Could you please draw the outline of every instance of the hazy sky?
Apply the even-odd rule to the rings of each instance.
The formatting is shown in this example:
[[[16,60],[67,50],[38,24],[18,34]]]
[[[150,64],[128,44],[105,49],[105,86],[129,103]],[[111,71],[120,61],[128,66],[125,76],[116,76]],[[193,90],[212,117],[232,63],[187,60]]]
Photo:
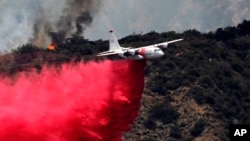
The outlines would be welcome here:
[[[81,0],[92,4],[94,5],[88,4],[84,6],[77,6],[83,9],[75,10],[76,11],[80,11],[89,10],[92,15],[93,19],[92,23],[85,29],[84,34],[85,38],[92,40],[96,40],[101,39],[105,40],[109,38],[108,30],[114,29],[119,39],[133,33],[146,33],[152,31],[160,32],[173,31],[181,32],[190,29],[196,29],[204,32],[216,30],[219,27],[224,27],[232,25],[236,25],[245,19],[250,20],[250,0],[90,0]],[[7,52],[16,47],[29,43],[36,36],[47,39],[47,44],[51,43],[49,36],[46,34],[40,34],[38,36],[36,31],[45,31],[48,26],[55,31],[59,30],[57,25],[58,21],[65,13],[73,0],[0,0],[0,52]],[[39,46],[46,47],[44,40],[38,38],[40,42]],[[72,19],[70,24],[74,25],[74,19]],[[74,2],[79,2],[79,0],[74,0]],[[39,27],[39,23],[44,23]],[[75,14],[74,9],[72,14]]]
[[[250,19],[250,0],[105,0],[102,7],[99,12],[95,17],[91,27],[86,30],[84,35],[87,38],[95,40],[96,39],[108,39],[108,29],[114,29],[119,39],[130,34],[134,33],[146,33],[151,31],[164,32],[172,30],[179,32],[184,31],[188,29],[196,29],[205,32],[215,30],[219,27],[223,27],[231,25],[236,25],[241,22],[245,19]]]

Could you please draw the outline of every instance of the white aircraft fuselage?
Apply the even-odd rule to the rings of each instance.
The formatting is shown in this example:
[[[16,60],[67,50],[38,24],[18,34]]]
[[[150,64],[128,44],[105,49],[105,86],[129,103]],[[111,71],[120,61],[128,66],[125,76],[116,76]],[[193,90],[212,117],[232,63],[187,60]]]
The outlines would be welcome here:
[[[118,53],[118,55],[122,57],[122,58],[134,60],[151,59],[159,58],[163,56],[164,54],[162,50],[160,48],[156,47],[140,47],[142,48],[132,49],[123,49],[123,52]]]
[[[109,50],[104,52],[98,53],[97,56],[101,56],[114,55],[118,55],[123,58],[128,59],[134,60],[153,59],[162,57],[164,54],[161,48],[167,48],[168,44],[171,43],[183,40],[184,39],[179,39],[171,41],[161,43],[147,46],[143,47],[133,48],[130,47],[126,48],[120,46],[116,37],[112,30],[110,32],[111,34],[109,42]]]

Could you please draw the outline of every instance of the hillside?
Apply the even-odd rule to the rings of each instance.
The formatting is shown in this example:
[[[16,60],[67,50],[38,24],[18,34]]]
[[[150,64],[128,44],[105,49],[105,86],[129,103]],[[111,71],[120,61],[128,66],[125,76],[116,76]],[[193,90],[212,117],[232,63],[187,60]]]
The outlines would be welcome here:
[[[177,44],[171,45],[165,52],[166,54],[163,59],[149,61],[146,70],[146,86],[141,108],[141,115],[137,120],[137,122],[133,129],[132,133],[125,136],[128,140],[143,140],[147,141],[162,140],[195,140],[200,141],[207,140],[228,140],[229,124],[249,124],[249,112],[250,80],[249,82],[250,72],[249,68],[250,66],[249,61],[250,37],[249,35],[250,21],[245,21],[236,27],[231,27],[221,28],[214,32],[206,33],[201,33],[195,30],[189,30],[179,35],[174,32],[162,33],[163,34],[151,33],[157,38],[178,36],[182,36],[185,40]]]
[[[203,141],[228,140],[229,124],[250,124],[250,102],[250,51],[250,21],[244,21],[235,27],[220,28],[213,32],[203,33],[193,29],[181,33],[177,33],[173,31],[160,33],[152,32],[143,35],[135,34],[123,38],[119,42],[124,46],[140,46],[147,45],[173,39],[184,38],[184,41],[174,44],[169,45],[169,48],[164,50],[165,54],[164,58],[153,60],[149,60],[145,69],[145,85],[143,97],[141,104],[140,115],[137,119],[130,132],[124,134],[124,140],[129,141],[139,140],[146,141],[171,140],[173,141],[178,140],[186,141],[191,140]],[[25,45],[15,50],[11,53],[0,57],[0,70],[3,76],[8,75],[13,76],[17,72],[32,69],[41,70],[43,64],[54,65],[59,65],[63,62],[76,61],[100,60],[105,58],[92,57],[96,53],[108,49],[108,42],[100,40],[96,41],[89,41],[79,36],[75,36],[58,44],[57,50],[52,51],[30,45]]]

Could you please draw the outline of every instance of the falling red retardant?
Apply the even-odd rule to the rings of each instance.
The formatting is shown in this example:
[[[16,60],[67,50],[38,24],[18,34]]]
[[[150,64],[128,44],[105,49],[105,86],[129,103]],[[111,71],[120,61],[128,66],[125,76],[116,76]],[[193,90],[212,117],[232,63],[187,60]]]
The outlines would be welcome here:
[[[97,63],[95,62],[72,64],[63,64],[60,69],[48,67],[43,67],[42,73],[30,72],[26,72],[20,73],[18,77],[14,80],[5,78],[1,78],[0,85],[0,140],[3,141],[121,141],[123,132],[128,131],[135,118],[138,114],[140,103],[141,95],[143,91],[144,83],[144,73],[145,61],[132,61],[125,60],[121,61],[105,61]]]

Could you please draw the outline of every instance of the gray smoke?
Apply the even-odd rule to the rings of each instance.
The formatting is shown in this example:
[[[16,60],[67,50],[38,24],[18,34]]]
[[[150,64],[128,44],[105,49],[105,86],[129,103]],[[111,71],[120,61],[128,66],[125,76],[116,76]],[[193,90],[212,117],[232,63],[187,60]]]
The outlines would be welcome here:
[[[220,0],[222,1],[214,0],[207,0],[203,1],[191,0],[186,0],[179,3],[179,10],[176,14],[175,13],[173,18],[170,18],[169,27],[173,29],[181,29],[186,28],[184,29],[194,28],[198,30],[204,31],[209,32],[207,31],[215,30],[216,28],[228,26],[234,26],[240,23],[245,19],[249,19],[250,18],[249,14],[250,10],[250,1],[248,0]]]
[[[1,42],[0,51],[9,51],[12,49],[27,43],[31,43],[37,46],[42,47],[46,47],[52,42],[60,42],[64,40],[64,39],[73,35],[81,35],[87,27],[92,23],[93,17],[98,11],[102,3],[101,0],[17,0],[0,0],[0,44]]]
[[[84,35],[91,40],[103,39],[107,39],[107,29],[114,29],[119,38],[129,35],[133,33],[146,33],[152,31],[162,32],[169,31],[173,31],[182,32],[189,29],[196,29],[203,32],[215,31],[217,28],[229,26],[235,26],[240,23],[245,19],[250,21],[250,0],[106,0],[102,7],[100,11],[96,16],[95,19],[90,28],[85,31]]]

